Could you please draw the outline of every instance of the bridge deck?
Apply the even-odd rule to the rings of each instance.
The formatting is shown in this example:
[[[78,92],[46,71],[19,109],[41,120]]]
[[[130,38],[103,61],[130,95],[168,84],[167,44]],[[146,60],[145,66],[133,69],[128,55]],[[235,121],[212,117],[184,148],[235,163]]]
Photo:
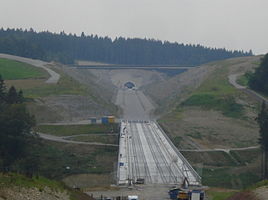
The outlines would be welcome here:
[[[134,182],[139,178],[143,178],[146,184],[167,184],[182,183],[186,176],[190,184],[196,185],[200,184],[200,178],[190,165],[169,140],[158,125],[153,121],[139,122],[123,121],[121,124],[121,131],[120,144],[119,161],[118,174],[118,184],[126,184],[131,181]]]

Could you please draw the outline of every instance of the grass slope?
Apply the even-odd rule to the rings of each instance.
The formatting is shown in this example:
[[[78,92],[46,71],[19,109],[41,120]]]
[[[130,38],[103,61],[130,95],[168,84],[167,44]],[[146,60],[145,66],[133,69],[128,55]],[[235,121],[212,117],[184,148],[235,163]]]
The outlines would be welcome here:
[[[53,180],[48,179],[40,176],[31,178],[29,178],[23,175],[14,173],[10,173],[6,174],[0,174],[0,198],[7,199],[10,197],[10,193],[11,191],[13,198],[15,194],[20,195],[20,199],[23,199],[24,197],[28,199],[30,194],[32,199],[34,195],[36,199],[41,199],[38,196],[42,194],[42,197],[44,197],[44,193],[47,193],[47,197],[48,196],[51,198],[53,196],[58,199],[59,198],[58,194],[62,192],[64,193],[66,192],[70,198],[70,200],[93,200],[90,197],[82,193],[83,192],[76,191],[67,187],[61,182],[60,182]],[[23,190],[22,189],[24,188],[24,192],[22,192]],[[29,192],[27,195],[27,191]]]
[[[34,98],[43,97],[54,95],[90,95],[91,93],[89,88],[79,83],[70,77],[60,72],[61,76],[61,77],[58,83],[59,84],[44,84],[46,83],[40,84],[33,84],[31,88],[27,88],[23,90],[26,97]]]
[[[267,199],[268,187],[268,180],[265,180],[258,182],[252,185],[241,191],[239,191],[235,193],[225,200],[235,200],[240,199],[238,200],[242,199],[253,200],[262,200]]]
[[[39,158],[40,162],[38,169],[39,174],[52,179],[60,180],[68,176],[78,174],[111,174],[115,170],[114,165],[117,160],[117,147],[95,146],[87,145],[71,144],[67,144],[47,141],[43,141],[38,147],[33,150],[33,154],[34,154]]]
[[[0,183],[1,187],[8,187],[15,186],[24,187],[28,188],[35,187],[41,190],[45,188],[46,187],[48,187],[55,190],[62,190],[64,189],[64,185],[61,183],[57,181],[48,179],[40,176],[38,177],[29,178],[23,175],[18,174],[14,173],[2,174],[0,172]]]
[[[35,131],[43,133],[52,134],[52,135],[61,136],[79,135],[82,134],[108,134],[112,132],[114,133],[118,133],[119,132],[119,128],[118,124],[106,124],[108,125],[102,124],[93,124],[89,125],[40,125],[35,128]]]
[[[225,116],[230,117],[238,118],[242,116],[243,112],[243,106],[235,102],[235,96],[239,93],[234,87],[230,85],[227,78],[228,74],[228,66],[222,66],[215,71],[207,80],[203,82],[199,88],[195,91],[192,94],[187,100],[182,103],[182,106],[198,106],[204,109],[211,109],[216,110],[222,112]]]
[[[207,197],[208,195],[208,200],[225,200],[235,194],[235,191],[233,190],[222,189],[216,188],[211,188],[207,191],[206,192]]]
[[[33,66],[28,64],[15,61],[6,59],[0,59],[0,74],[2,75],[3,79],[8,80],[24,79],[35,78],[47,78],[48,76],[48,75],[43,69],[39,68]]]
[[[251,57],[243,59],[233,59],[212,63],[214,70],[201,84],[195,91],[191,92],[187,98],[172,111],[158,120],[162,127],[179,149],[204,149],[221,148],[226,149],[234,147],[244,147],[257,145],[258,129],[256,122],[254,120],[259,106],[245,94],[233,87],[228,80],[228,75],[234,73],[241,73],[241,71],[246,71],[255,66],[253,61],[259,59]],[[208,152],[190,152],[184,151],[183,154],[201,175],[203,184],[212,187],[219,187],[239,189],[244,188],[258,181],[260,176],[260,168],[261,154],[259,150],[231,151],[228,153],[222,151]],[[219,197],[220,200],[226,197]],[[176,100],[180,103],[180,98]]]

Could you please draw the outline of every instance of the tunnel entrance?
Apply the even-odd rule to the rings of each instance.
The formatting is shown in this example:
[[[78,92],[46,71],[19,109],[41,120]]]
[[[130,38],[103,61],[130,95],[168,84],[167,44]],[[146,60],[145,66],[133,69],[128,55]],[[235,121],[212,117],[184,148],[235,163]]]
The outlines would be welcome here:
[[[131,82],[126,82],[124,85],[125,87],[131,89],[135,88],[135,84]]]

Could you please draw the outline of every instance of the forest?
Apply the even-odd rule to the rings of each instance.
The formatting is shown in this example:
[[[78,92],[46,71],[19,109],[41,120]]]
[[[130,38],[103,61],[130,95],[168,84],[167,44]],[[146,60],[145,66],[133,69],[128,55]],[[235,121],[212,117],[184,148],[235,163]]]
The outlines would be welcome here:
[[[254,73],[247,72],[249,73],[245,74],[248,76],[249,82],[249,87],[254,90],[258,91],[266,95],[268,95],[268,78],[267,80],[268,74],[268,54],[266,54],[262,59],[260,64],[258,68],[257,67]]]
[[[127,38],[118,37],[113,40],[108,37],[100,37],[96,35],[85,35],[83,32],[78,36],[74,34],[66,34],[65,32],[57,33],[52,33],[48,31],[41,32],[37,32],[32,29],[28,30],[18,29],[6,29],[0,28],[0,53],[4,53],[48,61],[54,61],[66,64],[74,64],[76,60],[87,60],[114,64],[137,65],[169,65],[190,66],[194,66],[217,60],[220,60],[234,57],[251,56],[253,51],[246,52],[242,51],[232,51],[221,48],[211,48],[200,45],[172,43],[167,41],[163,41],[151,39]]]

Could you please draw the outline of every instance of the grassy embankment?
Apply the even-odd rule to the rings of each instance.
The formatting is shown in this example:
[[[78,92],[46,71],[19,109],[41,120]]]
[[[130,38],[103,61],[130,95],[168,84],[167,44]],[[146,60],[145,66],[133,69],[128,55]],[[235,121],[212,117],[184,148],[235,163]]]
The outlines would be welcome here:
[[[57,136],[68,136],[72,135],[91,134],[103,134],[118,133],[119,129],[118,128],[118,124],[92,124],[90,125],[41,125],[37,126],[35,130],[39,132],[46,133]]]
[[[217,148],[240,147],[252,146],[257,145],[257,140],[258,136],[256,123],[253,116],[256,114],[256,105],[245,103],[249,100],[247,96],[230,85],[228,81],[228,73],[233,64],[228,61],[222,61],[216,64],[220,66],[202,83],[200,87],[196,90],[183,102],[170,113],[160,119],[159,122],[163,128],[179,149],[188,148]],[[234,189],[244,188],[259,180],[260,170],[260,150],[247,150],[245,151],[230,151],[230,153],[221,151],[209,152],[182,152],[184,155],[202,176],[203,184],[213,187],[235,188]]]
[[[163,128],[169,135],[177,147],[181,147],[184,143],[184,138],[189,138],[195,141],[199,141],[207,146],[213,145],[219,141],[219,144],[224,146],[243,147],[256,145],[256,139],[247,139],[243,137],[221,138],[221,142],[216,139],[224,136],[220,130],[221,128],[226,129],[227,125],[234,126],[235,130],[242,127],[246,127],[253,129],[255,124],[250,121],[254,121],[251,113],[255,114],[256,110],[255,105],[249,105],[245,103],[241,104],[240,98],[245,102],[245,94],[235,89],[228,81],[228,71],[230,66],[226,63],[223,62],[222,66],[216,69],[210,77],[202,83],[200,87],[191,94],[188,99],[187,99],[179,105],[170,113],[162,117],[159,122]],[[181,130],[175,133],[176,129]],[[224,133],[227,137],[229,133]],[[248,112],[251,112],[250,118]],[[201,120],[205,120],[203,124]],[[241,138],[245,141],[240,141]]]
[[[90,125],[39,125],[34,129],[38,132],[45,133],[57,136],[73,136],[69,139],[76,141],[91,142],[97,142],[109,144],[118,144],[118,138],[119,128],[118,124],[94,124]]]
[[[237,78],[237,83],[243,86],[248,86],[249,79],[252,72],[253,71],[247,71],[247,72]],[[256,66],[256,67],[260,65],[261,62],[259,60],[258,62],[254,62],[254,63]]]
[[[52,160],[44,159],[44,165],[41,167],[44,173],[50,174],[56,178],[64,178],[69,175],[77,174],[77,176],[72,176],[71,180],[82,187],[86,187],[103,185],[110,185],[113,181],[112,173],[116,164],[117,158],[117,147],[107,147],[86,145],[68,144],[63,144],[52,142],[44,142],[50,146],[44,146],[42,154],[52,158]],[[75,136],[69,139],[79,141],[96,142],[112,144],[118,144],[118,137],[119,129],[118,124],[96,125],[41,125],[36,127],[35,130],[39,132],[60,136]],[[75,179],[83,179],[83,177],[87,177],[87,180],[82,184]],[[66,178],[67,183],[71,184],[69,179]],[[53,170],[49,168],[53,164]],[[71,169],[66,170],[67,165]],[[94,177],[92,179],[88,177]]]
[[[114,165],[117,160],[117,148],[115,147],[98,146],[90,145],[86,145],[68,144],[53,142],[44,141],[38,150],[37,148],[35,153],[39,156],[40,160],[39,172],[45,176],[50,178],[61,179],[74,174],[96,174],[110,176],[114,169]],[[89,183],[92,180],[88,180]]]
[[[240,191],[236,191],[234,192],[230,195],[228,195],[228,198],[221,198],[218,200],[232,200],[243,199],[252,200],[263,199],[267,199],[268,183],[267,179],[256,183]]]
[[[0,197],[4,198],[5,199],[9,197],[9,192],[13,192],[13,195],[17,193],[20,194],[20,197],[23,197],[24,193],[20,193],[23,187],[26,191],[28,190],[33,195],[37,195],[43,192],[44,193],[48,192],[48,196],[53,196],[53,192],[55,192],[55,197],[57,197],[59,191],[60,192],[66,192],[69,196],[71,200],[79,200],[77,199],[84,200],[90,200],[91,198],[81,192],[68,188],[62,183],[57,181],[51,180],[48,179],[40,176],[38,177],[29,178],[22,175],[17,174],[13,173],[8,173],[10,174],[0,174]],[[36,192],[34,192],[34,189],[36,189]]]
[[[203,83],[197,90],[193,92],[189,98],[182,103],[178,109],[190,106],[196,106],[206,110],[213,110],[220,111],[224,115],[228,117],[237,118],[241,118],[243,115],[243,106],[235,102],[235,98],[240,93],[233,87],[229,83],[227,78],[228,70],[227,66],[222,67],[217,69],[210,77],[210,78],[203,82]]]
[[[32,79],[30,78],[39,79],[45,79],[49,76],[48,75],[43,69],[32,66],[28,64],[15,61],[11,60],[5,59],[0,58],[0,74],[1,74],[3,79],[7,80],[26,79]]]
[[[238,191],[234,190],[225,189],[215,188],[210,188],[207,192],[206,190],[206,194],[208,198],[208,200],[225,200],[233,195]]]
[[[45,81],[49,76],[47,72],[40,68],[35,67],[28,64],[6,59],[0,59],[0,73],[8,86],[14,85],[18,89],[22,89],[26,98],[31,98],[42,97],[52,95],[70,94],[79,95],[85,95],[89,92],[84,86],[78,83],[69,77],[61,73],[61,78],[58,84],[46,84]]]
[[[111,184],[113,180],[111,176],[114,169],[115,162],[117,161],[117,147],[92,146],[88,145],[66,144],[46,141],[42,141],[41,145],[36,150],[35,154],[40,158],[39,173],[47,177],[55,179],[61,179],[76,174],[88,174],[94,176],[94,180],[88,179],[84,186],[96,186],[99,184],[109,184],[109,182],[103,182],[99,183],[97,177],[101,180],[109,180]],[[9,86],[13,85],[18,89],[22,89],[26,98],[30,99],[49,96],[52,95],[77,95],[88,96],[97,102],[102,102],[99,98],[92,95],[90,88],[80,84],[57,69],[52,69],[61,74],[60,81],[56,84],[46,84],[45,81],[49,76],[46,71],[27,64],[5,59],[0,59],[0,74],[2,74],[8,87]],[[57,135],[63,135],[67,132],[67,135],[80,134],[89,134],[88,138],[77,138],[80,140],[87,140],[97,142],[117,142],[116,136],[107,137],[103,136],[99,136],[97,134],[111,132],[112,127],[115,134],[117,130],[115,126],[82,126],[53,127],[45,126],[37,127],[37,130],[41,130],[47,133],[46,130]],[[46,108],[38,109],[32,109],[38,113],[46,113]],[[51,111],[49,114],[52,119],[53,117]],[[52,129],[55,131],[50,131]]]

